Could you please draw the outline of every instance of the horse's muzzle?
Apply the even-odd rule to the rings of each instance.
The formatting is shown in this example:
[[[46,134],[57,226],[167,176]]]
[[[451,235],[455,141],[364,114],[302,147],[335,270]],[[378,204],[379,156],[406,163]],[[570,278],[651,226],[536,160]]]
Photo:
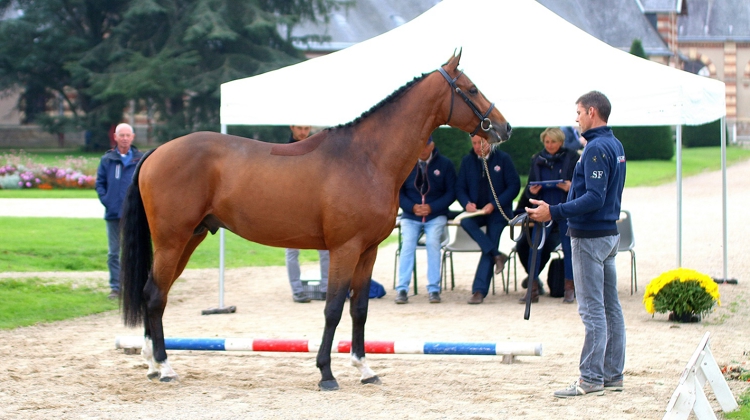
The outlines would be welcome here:
[[[490,143],[502,143],[510,139],[512,132],[512,128],[510,124],[506,122],[501,124],[493,124],[492,128],[489,132],[491,139]]]

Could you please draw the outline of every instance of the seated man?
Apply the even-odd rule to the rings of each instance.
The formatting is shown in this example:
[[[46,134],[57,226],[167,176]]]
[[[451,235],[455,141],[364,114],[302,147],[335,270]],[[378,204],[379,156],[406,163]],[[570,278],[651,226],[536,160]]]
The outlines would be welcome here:
[[[520,190],[520,179],[509,155],[497,149],[491,149],[487,141],[478,136],[472,136],[472,149],[468,155],[463,158],[456,186],[456,197],[466,212],[473,213],[481,211],[483,215],[461,219],[461,226],[477,243],[482,251],[472,287],[472,297],[468,300],[468,304],[480,304],[487,295],[495,266],[495,273],[501,272],[508,257],[498,251],[500,237],[509,220],[507,215],[512,215],[512,202]],[[496,208],[496,199],[502,205],[501,209]],[[486,233],[480,229],[486,225]]]
[[[299,303],[307,303],[312,300],[304,291],[304,287],[300,278],[301,272],[299,257],[300,249],[287,248],[285,251],[286,265],[290,286],[292,290],[292,297],[294,302]],[[330,255],[328,250],[318,250],[320,261],[320,270],[321,274],[320,291],[323,292],[323,300],[325,300],[328,280]],[[299,126],[293,125],[289,127],[291,132],[288,143],[293,143],[304,140],[309,137],[311,130],[311,126]]]
[[[399,264],[399,278],[395,303],[404,304],[408,302],[408,291],[414,265],[417,242],[421,232],[425,232],[427,257],[427,290],[430,303],[440,303],[440,264],[441,236],[447,222],[448,207],[456,199],[454,190],[456,178],[455,168],[450,160],[439,154],[430,136],[415,166],[400,189],[399,204],[403,212],[400,223],[402,240]]]

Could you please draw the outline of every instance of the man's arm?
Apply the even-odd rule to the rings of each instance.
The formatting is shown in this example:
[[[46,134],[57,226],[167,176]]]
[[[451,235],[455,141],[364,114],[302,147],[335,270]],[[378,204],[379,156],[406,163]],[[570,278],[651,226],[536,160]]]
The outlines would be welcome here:
[[[579,163],[582,167],[582,173],[585,184],[585,191],[582,195],[578,196],[567,202],[550,207],[550,211],[552,218],[556,220],[569,218],[596,211],[604,205],[606,194],[606,188],[611,171],[609,165],[612,158],[606,159],[603,156],[602,149],[590,146],[583,150],[585,151]]]

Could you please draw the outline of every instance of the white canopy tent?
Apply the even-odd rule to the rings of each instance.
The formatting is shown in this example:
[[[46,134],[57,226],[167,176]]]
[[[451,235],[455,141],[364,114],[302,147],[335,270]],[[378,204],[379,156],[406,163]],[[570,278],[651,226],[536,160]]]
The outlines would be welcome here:
[[[614,103],[609,123],[616,126],[673,125],[678,126],[678,239],[678,266],[681,265],[681,174],[680,126],[701,124],[725,117],[725,84],[719,81],[698,76],[639,58],[609,46],[569,23],[533,0],[444,0],[428,11],[398,28],[340,51],[260,75],[226,83],[221,86],[221,115],[222,131],[229,125],[298,125],[331,126],[351,121],[416,76],[432,71],[448,60],[455,48],[462,48],[461,67],[515,128],[575,125],[575,100],[586,91],[600,90]],[[725,221],[725,274],[726,278],[726,225]]]
[[[514,127],[541,127],[574,124],[574,102],[582,93],[595,89],[604,92],[614,104],[610,124],[615,125],[693,125],[713,121],[725,115],[725,88],[723,82],[697,76],[637,57],[611,47],[572,25],[533,0],[444,0],[417,18],[391,31],[340,51],[268,73],[226,83],[221,86],[221,124],[262,125],[280,125],[297,124],[328,126],[349,122],[414,77],[434,70],[448,59],[455,48],[463,48],[461,66],[488,98],[492,100]]]

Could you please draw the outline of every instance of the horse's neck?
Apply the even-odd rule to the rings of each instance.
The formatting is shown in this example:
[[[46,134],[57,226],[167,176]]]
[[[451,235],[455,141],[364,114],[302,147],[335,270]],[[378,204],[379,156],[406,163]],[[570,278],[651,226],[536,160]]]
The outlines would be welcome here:
[[[358,136],[357,141],[361,142],[360,147],[367,152],[379,173],[393,174],[401,183],[413,168],[430,134],[446,120],[443,110],[443,96],[447,95],[448,90],[431,88],[432,80],[427,80],[432,74],[413,86],[392,102],[377,110],[360,122],[361,128],[366,132],[376,133],[376,135]]]

